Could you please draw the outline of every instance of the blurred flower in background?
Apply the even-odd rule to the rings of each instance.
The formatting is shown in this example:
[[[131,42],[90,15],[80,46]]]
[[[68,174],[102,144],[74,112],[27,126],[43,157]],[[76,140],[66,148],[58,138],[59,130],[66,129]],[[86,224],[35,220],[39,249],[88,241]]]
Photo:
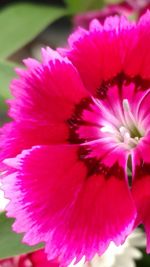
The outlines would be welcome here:
[[[18,256],[12,258],[6,259],[0,261],[0,267],[57,267],[60,265],[56,262],[52,261],[48,261],[43,249],[36,251],[35,252],[24,255]]]
[[[150,0],[126,0],[124,1],[114,1],[111,3],[112,1],[108,1],[108,4],[105,4],[104,7],[100,9],[90,10],[83,12],[79,12],[75,14],[72,18],[72,26],[73,28],[82,27],[88,29],[89,25],[89,24],[94,18],[98,19],[102,24],[104,21],[108,16],[112,16],[116,15],[120,16],[122,15],[130,18],[136,20],[143,14],[144,14],[146,10],[150,8]],[[60,20],[45,31],[32,43],[29,46],[28,52],[31,56],[35,58],[40,59],[40,48],[44,46],[45,45],[49,45],[49,43],[52,48],[54,48],[58,46],[64,46],[65,48],[66,44],[67,37],[71,32],[71,24],[69,20]]]
[[[29,267],[33,266],[30,260],[27,256],[17,256],[15,257],[2,260],[0,260],[0,267]]]
[[[128,3],[124,2],[123,3],[117,4],[111,4],[104,7],[103,9],[81,13],[78,14],[73,17],[73,24],[75,28],[79,26],[86,28],[88,28],[89,24],[94,18],[98,19],[101,23],[103,23],[107,16],[120,15],[130,16],[132,14],[133,10],[133,9]]]
[[[73,19],[73,23],[74,27],[83,26],[81,27],[88,28],[89,24],[94,18],[98,19],[101,23],[103,23],[107,16],[120,15],[124,15],[124,16],[138,19],[146,10],[146,9],[150,8],[150,0],[125,0],[127,1],[122,1],[119,3],[105,5],[104,8],[98,10],[83,12],[85,13],[80,13],[74,16]]]

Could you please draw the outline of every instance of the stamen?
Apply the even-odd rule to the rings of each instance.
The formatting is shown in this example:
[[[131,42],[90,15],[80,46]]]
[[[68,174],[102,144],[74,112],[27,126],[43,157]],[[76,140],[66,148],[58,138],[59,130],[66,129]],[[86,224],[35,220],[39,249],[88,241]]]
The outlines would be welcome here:
[[[123,104],[124,116],[126,123],[125,122],[126,126],[126,127],[130,133],[130,134],[133,138],[137,136],[137,137],[141,137],[142,135],[138,128],[138,123],[135,119],[135,118],[132,113],[130,107],[130,105],[128,99],[123,99],[122,106]]]
[[[124,115],[127,117],[128,115],[128,118],[126,118],[127,120],[127,125],[129,122],[136,126],[136,122],[134,117],[132,113],[131,112],[129,101],[127,99],[123,99],[123,103],[122,101],[124,111]]]
[[[131,136],[129,131],[126,127],[122,126],[119,128],[119,129],[121,136],[123,139],[123,143],[124,143],[130,147],[132,147],[136,146],[139,140],[139,138],[137,136],[133,138]]]
[[[129,131],[123,126],[122,125],[119,129],[122,139],[123,137],[123,142],[127,144],[128,144],[131,137]]]
[[[128,144],[130,148],[132,148],[136,147],[138,143],[135,139],[131,138],[129,143]]]
[[[129,144],[131,138],[129,132],[126,132],[124,135],[124,142],[125,144]]]
[[[108,133],[114,133],[114,132],[113,128],[108,125],[106,126],[101,127],[101,129],[100,130],[105,133],[105,132]]]
[[[108,117],[104,118],[103,125],[100,129],[100,130],[104,135],[105,136],[102,135],[103,138],[108,138],[108,135],[113,140],[120,145],[122,144],[124,146],[128,149],[132,149],[137,146],[137,145],[139,141],[142,136],[141,132],[140,132],[138,127],[138,123],[135,118],[133,113],[132,112],[130,104],[128,100],[129,99],[123,99],[122,103],[123,111],[122,115],[123,119],[118,120],[118,121],[115,126],[115,121],[117,118],[114,119],[114,117],[111,113],[108,115],[108,110],[100,101],[96,104],[102,109],[103,107],[103,111],[107,111],[105,114],[106,115],[107,113]]]
[[[123,137],[124,135],[124,134],[128,132],[127,128],[126,128],[123,126],[122,125],[119,129],[120,132]]]
[[[130,107],[129,103],[127,99],[123,99],[123,107],[124,111],[129,112],[130,111]]]

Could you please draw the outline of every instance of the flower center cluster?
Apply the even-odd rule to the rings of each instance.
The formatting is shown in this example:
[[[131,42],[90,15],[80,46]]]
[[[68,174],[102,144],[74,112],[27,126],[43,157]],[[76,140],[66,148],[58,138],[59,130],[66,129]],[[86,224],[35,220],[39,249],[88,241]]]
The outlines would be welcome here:
[[[80,103],[76,105],[74,112],[68,122],[69,130],[69,137],[68,139],[69,143],[86,145],[92,150],[96,145],[101,149],[99,143],[109,148],[119,146],[124,149],[130,151],[136,147],[150,132],[150,111],[149,107],[150,99],[150,82],[139,77],[139,76],[131,78],[122,73],[120,73],[111,80],[102,82],[95,95],[82,99]],[[86,151],[86,155],[90,152]]]
[[[103,127],[100,128],[100,131],[105,134],[107,135],[108,134],[118,143],[125,146],[127,149],[131,149],[135,147],[138,143],[140,139],[144,136],[144,129],[142,129],[138,122],[138,120],[136,119],[131,111],[131,108],[128,100],[127,99],[123,99],[122,104],[121,110],[122,110],[121,118],[118,118],[118,125],[114,124],[116,123],[113,124],[113,118],[111,124],[110,122],[106,120]],[[116,118],[114,118],[114,121],[116,121]]]
[[[150,81],[144,80],[138,76],[131,78],[122,73],[121,73],[109,81],[103,81],[100,86],[93,95],[83,99],[76,105],[73,113],[67,122],[69,129],[69,135],[68,142],[72,144],[79,144],[78,157],[86,164],[88,171],[88,177],[96,173],[102,173],[109,178],[114,172],[119,177],[123,176],[122,170],[119,166],[117,162],[113,165],[111,165],[111,160],[114,162],[120,151],[131,156],[136,149],[142,144],[145,145],[147,138],[150,134]]]

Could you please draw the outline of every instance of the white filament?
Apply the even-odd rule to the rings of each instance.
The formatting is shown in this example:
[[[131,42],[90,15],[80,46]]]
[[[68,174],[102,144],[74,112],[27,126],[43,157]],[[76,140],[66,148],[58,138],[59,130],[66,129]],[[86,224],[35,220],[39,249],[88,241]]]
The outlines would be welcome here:
[[[112,137],[113,139],[115,136],[115,140],[119,143],[126,145],[126,147],[130,149],[134,147],[138,144],[140,137],[136,135],[140,135],[140,133],[137,127],[137,122],[134,117],[131,111],[130,105],[128,99],[123,99],[122,104],[123,110],[123,114],[124,120],[120,122],[119,118],[118,121],[118,127],[114,127],[114,125],[111,125],[111,122],[105,121],[106,122],[104,126],[101,127],[101,132],[110,134]],[[135,136],[133,138],[134,133],[135,132]],[[121,126],[119,125],[122,124]]]

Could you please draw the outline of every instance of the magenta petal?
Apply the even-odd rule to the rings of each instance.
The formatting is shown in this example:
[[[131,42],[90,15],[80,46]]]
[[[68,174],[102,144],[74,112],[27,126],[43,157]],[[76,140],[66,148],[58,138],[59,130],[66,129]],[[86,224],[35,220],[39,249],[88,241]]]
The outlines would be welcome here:
[[[147,252],[150,253],[150,215],[149,211],[150,207],[150,189],[149,191],[150,185],[150,142],[149,144],[150,137],[146,140],[144,139],[141,143],[135,150],[133,153],[133,163],[134,167],[133,169],[134,173],[132,189],[132,193],[135,204],[137,208],[138,214],[136,222],[136,225],[140,224],[138,223],[143,223],[146,231],[147,237]]]
[[[61,57],[60,55],[49,48],[43,51],[43,59],[44,63],[40,63],[32,59],[28,59],[24,61],[28,69],[26,70],[17,71],[20,77],[11,82],[11,88],[14,99],[9,100],[10,107],[9,114],[15,121],[5,125],[0,131],[1,135],[0,144],[3,150],[0,156],[1,162],[4,158],[13,157],[20,153],[24,149],[28,149],[35,145],[59,143],[66,143],[69,137],[69,130],[66,122],[72,115],[76,104],[80,103],[81,99],[87,97],[88,93],[84,87],[77,71],[70,61]]]
[[[2,127],[1,131],[0,145],[3,146],[3,151],[1,151],[0,158],[0,165],[4,165],[2,163],[3,159],[7,158],[14,157],[22,152],[22,150],[31,148],[32,146],[41,144],[42,145],[53,144],[58,143],[56,144],[67,142],[68,137],[69,135],[69,131],[66,123],[51,123],[44,125],[40,122],[36,125],[27,122],[21,123],[23,122],[11,122]]]
[[[150,184],[150,174],[147,174],[143,173],[142,176],[138,177],[135,177],[135,180],[134,180],[132,192],[138,212],[138,214],[137,223],[135,224],[143,223],[146,231],[147,239],[147,252],[150,253],[150,215],[149,211],[150,207],[150,190],[149,192]],[[139,172],[141,171],[139,170],[138,170]]]
[[[33,125],[41,124],[46,125],[55,122],[63,122],[70,117],[74,109],[74,105],[80,102],[81,99],[88,96],[88,93],[84,87],[77,71],[68,59],[63,58],[54,51],[52,60],[48,52],[44,52],[44,63],[35,65],[31,59],[26,61],[26,65],[31,66],[26,70],[21,72],[19,78],[14,80],[11,84],[12,93],[15,98],[13,100],[9,100],[10,108],[9,114],[14,120],[18,122],[23,121],[27,121]],[[47,54],[47,62],[45,58]]]
[[[44,241],[46,244],[46,250],[49,259],[55,258],[59,256],[62,261],[66,263],[71,262],[75,257],[79,261],[84,254],[88,260],[96,253],[102,254],[106,249],[110,241],[113,241],[119,245],[130,232],[134,224],[135,211],[127,184],[124,177],[118,177],[118,169],[116,168],[113,174],[108,178],[103,175],[103,173],[93,175],[89,177],[87,175],[87,168],[85,164],[78,159],[78,146],[63,145],[61,146],[38,146],[34,147],[30,150],[23,151],[20,155],[15,158],[5,160],[5,164],[9,165],[12,169],[12,173],[5,177],[3,187],[7,196],[11,201],[7,208],[7,215],[16,218],[13,228],[18,232],[25,232],[24,241],[31,245]]]
[[[150,56],[150,52],[149,48],[150,44],[150,22],[149,17],[150,13],[148,10],[140,19],[136,26],[131,30],[131,34],[128,37],[127,41],[129,45],[128,46],[126,50],[125,62],[124,67],[126,73],[131,76],[138,75],[145,79],[149,79],[150,77],[149,66]],[[131,37],[135,36],[135,38]]]
[[[70,59],[77,68],[87,88],[93,93],[100,85],[103,80],[107,80],[112,78],[122,71],[131,77],[140,75],[143,79],[149,79],[150,77],[149,65],[150,59],[150,53],[149,49],[150,43],[150,28],[149,11],[147,11],[140,19],[137,23],[133,22],[129,22],[126,18],[117,16],[109,17],[105,20],[104,25],[101,25],[98,21],[94,20],[92,21],[88,31],[81,28],[71,35],[71,41],[69,41],[69,48],[62,53]]]
[[[88,31],[80,29],[75,32],[71,37],[71,41],[69,41],[70,48],[63,52],[73,63],[77,68],[82,78],[84,83],[89,90],[95,95],[95,90],[99,88],[102,81],[110,79],[117,75],[117,74],[123,70],[125,57],[130,41],[132,34],[133,23],[129,23],[124,17],[120,18],[116,16],[114,17],[109,17],[105,22],[103,27],[95,20],[91,22],[90,30]]]

